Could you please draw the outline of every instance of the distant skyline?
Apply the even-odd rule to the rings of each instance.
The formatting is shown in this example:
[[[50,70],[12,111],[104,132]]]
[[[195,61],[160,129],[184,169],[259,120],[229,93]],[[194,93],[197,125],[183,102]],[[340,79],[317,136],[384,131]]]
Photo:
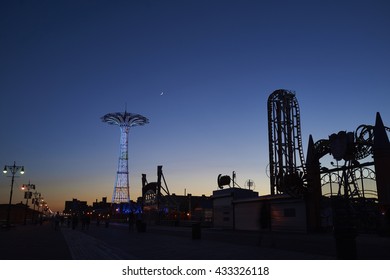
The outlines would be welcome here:
[[[238,184],[243,185],[247,179],[253,179],[260,194],[269,194],[269,180],[266,174],[268,159],[267,99],[273,91],[281,88],[295,91],[300,106],[303,146],[306,157],[308,136],[312,134],[315,142],[341,130],[353,131],[361,124],[374,124],[376,112],[380,112],[385,125],[390,127],[390,69],[390,3],[386,1],[305,1],[206,0],[126,1],[7,1],[0,2],[0,114],[2,121],[0,147],[0,165],[25,165],[25,174],[15,180],[13,203],[24,202],[23,193],[17,187],[30,182],[35,184],[53,210],[63,210],[65,201],[74,198],[91,203],[104,197],[111,201],[118,160],[120,131],[118,127],[105,125],[100,119],[106,113],[127,111],[144,115],[151,122],[143,127],[131,128],[129,138],[130,197],[134,200],[141,195],[141,174],[145,172],[149,181],[156,181],[157,164],[162,166],[170,191],[177,194],[210,195],[217,187],[216,181],[218,174],[230,174],[236,170]],[[3,175],[0,179],[0,203],[8,203],[11,179]]]

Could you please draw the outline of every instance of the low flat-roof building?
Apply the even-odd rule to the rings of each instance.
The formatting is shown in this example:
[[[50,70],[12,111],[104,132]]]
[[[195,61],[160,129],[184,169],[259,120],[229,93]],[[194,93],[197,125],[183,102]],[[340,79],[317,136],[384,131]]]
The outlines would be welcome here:
[[[294,199],[287,195],[274,195],[258,196],[258,193],[252,190],[235,188],[229,188],[227,189],[217,190],[213,192],[213,225],[217,228],[221,228],[239,230],[263,230],[301,232],[306,232],[307,228],[306,215],[306,206],[303,199]]]

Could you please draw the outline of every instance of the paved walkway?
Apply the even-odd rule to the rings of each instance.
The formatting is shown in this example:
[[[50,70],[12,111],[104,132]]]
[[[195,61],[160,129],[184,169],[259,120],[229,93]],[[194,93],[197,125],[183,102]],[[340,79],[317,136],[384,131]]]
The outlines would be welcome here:
[[[127,253],[120,249],[115,248],[109,245],[103,241],[97,239],[83,232],[78,230],[74,230],[67,228],[62,228],[61,230],[71,254],[73,260],[111,260],[132,259],[136,259],[135,257]]]
[[[229,259],[233,260],[238,259],[329,259],[333,257],[311,253],[291,251],[278,248],[270,248],[258,246],[257,236],[251,236],[257,238],[248,244],[248,239],[236,240],[231,239],[240,237],[229,234],[225,236],[220,240],[216,238],[212,238],[215,232],[212,235],[203,233],[205,237],[199,240],[192,240],[191,228],[163,228],[157,227],[149,228],[146,233],[129,232],[126,227],[116,226],[111,226],[108,228],[93,226],[89,230],[81,231],[78,230],[64,229],[63,233],[68,243],[74,259],[157,259],[176,260]],[[105,248],[103,255],[101,248]],[[222,232],[217,232],[218,237]]]
[[[125,225],[110,225],[108,228],[92,224],[88,230],[72,229],[65,226],[56,232],[50,224],[40,226],[22,225],[6,230],[0,230],[0,259],[19,260],[65,260],[69,259],[78,260],[123,260],[164,259],[168,260],[225,259],[238,260],[253,259],[288,260],[292,259],[303,260],[324,260],[336,258],[334,239],[331,234],[320,234],[314,235],[306,234],[268,233],[261,235],[255,232],[224,231],[212,229],[202,229],[202,239],[193,241],[191,228],[148,226],[146,233],[130,232]],[[357,239],[358,259],[390,259],[390,238],[373,235],[360,235]]]
[[[17,225],[8,229],[0,228],[0,260],[65,260],[72,259],[71,255],[65,240],[61,231],[55,231],[53,227],[49,224],[41,225]]]

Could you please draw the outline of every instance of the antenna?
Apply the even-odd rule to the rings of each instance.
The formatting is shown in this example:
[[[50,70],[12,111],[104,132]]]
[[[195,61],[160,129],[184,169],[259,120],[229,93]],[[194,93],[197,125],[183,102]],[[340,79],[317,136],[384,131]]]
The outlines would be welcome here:
[[[217,178],[218,187],[221,189],[223,189],[223,186],[228,185],[231,187],[230,184],[232,181],[232,186],[233,188],[236,186],[240,188],[242,187],[240,186],[239,186],[235,180],[236,178],[236,173],[234,170],[232,173],[232,177],[228,176],[230,175],[225,175],[219,174]]]
[[[255,183],[252,179],[248,179],[245,183],[245,187],[249,189],[250,190],[254,190],[256,187]]]

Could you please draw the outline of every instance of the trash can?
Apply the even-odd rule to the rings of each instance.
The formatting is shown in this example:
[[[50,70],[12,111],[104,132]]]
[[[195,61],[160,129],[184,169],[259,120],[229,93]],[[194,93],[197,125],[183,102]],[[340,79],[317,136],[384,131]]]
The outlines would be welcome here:
[[[352,231],[345,231],[343,232],[336,232],[335,235],[336,247],[337,259],[346,260],[353,260],[357,259],[356,237],[356,233]]]
[[[192,238],[193,240],[200,239],[201,239],[201,223],[195,223],[193,224],[192,225]]]
[[[145,222],[137,221],[136,225],[138,233],[139,232],[146,232],[146,224]]]

